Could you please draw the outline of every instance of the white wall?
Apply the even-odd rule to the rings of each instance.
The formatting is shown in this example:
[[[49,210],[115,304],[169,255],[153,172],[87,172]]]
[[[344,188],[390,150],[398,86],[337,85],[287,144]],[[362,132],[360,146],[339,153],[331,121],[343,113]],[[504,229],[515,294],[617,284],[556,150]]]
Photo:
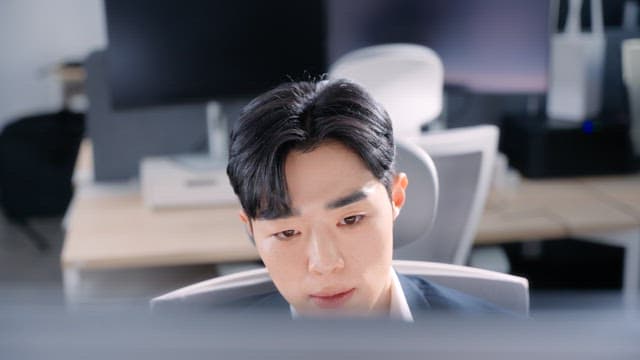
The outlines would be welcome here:
[[[13,119],[25,115],[60,110],[62,103],[62,93],[59,81],[51,71],[60,62],[71,60],[82,60],[91,50],[106,47],[106,32],[102,0],[0,0],[0,129]]]

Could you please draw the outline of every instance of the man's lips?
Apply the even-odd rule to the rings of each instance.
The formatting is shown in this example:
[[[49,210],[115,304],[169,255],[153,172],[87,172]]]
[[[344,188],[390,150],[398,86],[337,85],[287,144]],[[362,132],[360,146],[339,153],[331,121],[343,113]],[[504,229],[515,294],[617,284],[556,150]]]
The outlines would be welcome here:
[[[321,308],[328,309],[333,309],[341,307],[348,301],[355,291],[355,287],[347,290],[333,291],[325,291],[310,295],[310,297],[314,304]]]

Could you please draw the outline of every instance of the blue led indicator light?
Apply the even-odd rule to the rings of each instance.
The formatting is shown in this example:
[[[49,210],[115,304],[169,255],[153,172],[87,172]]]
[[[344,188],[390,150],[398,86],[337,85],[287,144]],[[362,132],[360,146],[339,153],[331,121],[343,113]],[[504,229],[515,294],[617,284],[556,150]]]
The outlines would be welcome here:
[[[593,121],[589,120],[587,120],[582,123],[582,131],[587,134],[590,134],[594,132],[594,125]]]

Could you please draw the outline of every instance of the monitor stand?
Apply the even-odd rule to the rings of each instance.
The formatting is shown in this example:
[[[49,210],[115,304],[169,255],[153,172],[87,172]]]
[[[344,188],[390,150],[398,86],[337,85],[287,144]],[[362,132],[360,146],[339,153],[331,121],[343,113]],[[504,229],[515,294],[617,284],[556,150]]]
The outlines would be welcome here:
[[[221,103],[213,101],[209,101],[206,106],[207,135],[210,161],[215,165],[217,164],[226,166],[228,158],[228,140],[229,136],[228,125],[228,119],[224,111]]]
[[[208,153],[194,154],[183,154],[170,156],[150,157],[142,160],[140,171],[141,185],[144,203],[151,208],[194,207],[229,205],[239,204],[226,175],[226,170],[228,147],[228,110],[237,110],[237,104],[232,102],[227,110],[222,103],[211,101],[206,104],[206,114]]]

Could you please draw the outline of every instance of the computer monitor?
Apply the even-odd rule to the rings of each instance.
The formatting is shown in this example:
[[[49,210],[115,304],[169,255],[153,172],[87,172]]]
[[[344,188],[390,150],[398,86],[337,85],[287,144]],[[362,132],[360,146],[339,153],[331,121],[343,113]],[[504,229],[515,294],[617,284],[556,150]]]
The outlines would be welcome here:
[[[349,51],[365,46],[395,42],[406,42],[422,44],[435,50],[442,59],[445,71],[445,83],[452,85],[461,85],[475,92],[486,93],[519,93],[526,94],[547,92],[547,66],[549,54],[549,23],[550,1],[510,0],[426,0],[354,0],[348,1],[330,0],[328,8],[330,25],[329,29],[330,55],[332,61]]]
[[[144,156],[195,151],[194,143],[202,144],[200,136],[205,137],[204,116],[198,107],[186,109],[174,106],[171,113],[164,105],[194,103],[235,98],[245,99],[235,102],[237,109],[226,106],[227,118],[233,122],[240,108],[250,98],[279,83],[293,79],[311,79],[323,73],[331,63],[346,52],[369,45],[392,42],[413,42],[432,47],[443,58],[447,83],[466,86],[475,91],[494,93],[543,93],[546,88],[548,48],[548,13],[550,0],[487,0],[479,1],[451,0],[323,0],[293,0],[271,1],[252,0],[222,1],[187,0],[181,1],[126,1],[104,0],[109,40],[105,63],[110,110],[88,119],[95,150],[104,161],[95,161],[96,171],[105,179],[118,179],[136,176],[138,160]],[[178,144],[169,148],[167,137]],[[202,119],[191,119],[197,113]]]
[[[108,39],[107,60],[108,76],[113,106],[117,109],[252,97],[280,83],[293,79],[313,78],[325,72],[327,67],[326,44],[326,17],[323,0],[284,0],[274,1],[252,0],[216,1],[200,0],[145,0],[129,1],[105,0]]]

